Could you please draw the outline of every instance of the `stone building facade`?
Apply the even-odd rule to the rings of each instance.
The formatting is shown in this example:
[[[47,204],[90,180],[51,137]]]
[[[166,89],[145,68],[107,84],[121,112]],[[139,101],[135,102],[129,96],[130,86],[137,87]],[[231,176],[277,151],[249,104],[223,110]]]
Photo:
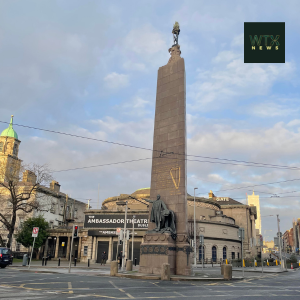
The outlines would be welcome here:
[[[259,230],[259,234],[261,234],[261,219],[260,204],[259,195],[255,195],[254,190],[252,194],[253,195],[248,195],[247,198],[247,204],[250,206],[254,206],[256,207],[257,217],[255,221],[255,228]]]
[[[102,252],[105,251],[108,255],[108,261],[115,260],[117,255],[121,251],[121,247],[117,248],[118,238],[116,231],[117,228],[123,228],[124,224],[124,206],[117,205],[117,202],[122,202],[127,201],[128,207],[127,227],[132,233],[132,217],[135,215],[134,253],[133,257],[139,264],[140,246],[148,229],[148,216],[149,212],[148,203],[142,199],[150,199],[150,188],[137,190],[130,195],[124,194],[115,197],[111,197],[104,200],[101,209],[90,209],[85,211],[85,222],[76,224],[80,227],[79,234],[79,238],[74,240],[73,257],[80,258],[80,261],[87,262],[88,258],[92,262],[100,262]],[[250,256],[256,251],[256,247],[250,246],[250,241],[254,238],[252,234],[256,234],[255,229],[252,230],[251,216],[255,214],[254,209],[240,203],[231,207],[222,205],[214,199],[196,197],[195,200],[197,245],[197,249],[196,253],[191,253],[191,259],[195,255],[198,262],[202,259],[202,248],[199,244],[199,236],[204,235],[204,259],[209,262],[213,261],[218,263],[224,259],[237,259],[241,258],[241,242],[238,236],[239,227],[244,226],[246,235],[244,257]],[[55,258],[61,257],[67,259],[70,253],[71,231],[71,227],[67,228],[60,228],[51,230],[51,240],[49,246]],[[194,197],[187,195],[188,211],[188,230],[191,241],[193,240],[194,228]],[[132,252],[132,240],[130,239],[125,246],[125,257],[131,260]],[[130,198],[130,196],[137,198],[137,200]]]
[[[244,257],[249,257],[256,256],[260,253],[260,249],[258,241],[259,236],[257,236],[256,227],[255,223],[257,218],[257,213],[256,206],[250,205],[245,205],[229,197],[217,197],[210,191],[209,195],[209,199],[219,204],[221,209],[225,215],[234,219],[236,225],[244,229],[245,234],[245,238],[243,244]]]
[[[40,215],[42,215],[49,224],[50,228],[55,228],[66,224],[73,221],[80,222],[84,222],[84,212],[86,208],[86,204],[82,202],[69,197],[60,191],[60,186],[58,182],[52,180],[50,187],[40,186],[38,188],[27,201],[38,201],[42,211],[33,210],[31,213],[26,213],[21,210],[17,211],[15,234],[21,228],[23,223],[26,219]],[[20,168],[22,160],[18,157],[19,151],[20,141],[16,132],[13,128],[13,116],[12,117],[8,129],[3,130],[0,136],[0,174],[3,174],[0,177],[1,182],[4,182],[5,178],[12,172],[16,172],[18,178],[20,172]],[[22,174],[22,178],[17,185],[18,193],[27,192],[36,182],[36,175],[26,169]],[[0,203],[2,207],[2,213],[6,213],[9,217],[12,205],[9,200],[10,196],[9,191],[4,187],[0,187]],[[11,248],[13,251],[22,252],[27,252],[26,248],[16,242],[15,238],[13,237]],[[6,245],[8,232],[3,223],[0,223],[0,234],[4,245]]]

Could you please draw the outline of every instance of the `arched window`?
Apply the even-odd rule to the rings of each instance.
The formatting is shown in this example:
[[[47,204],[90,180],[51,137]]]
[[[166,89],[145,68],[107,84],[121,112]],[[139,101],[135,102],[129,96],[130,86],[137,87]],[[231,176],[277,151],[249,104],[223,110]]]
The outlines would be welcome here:
[[[227,259],[227,248],[225,247],[223,247],[223,260]]]
[[[3,142],[0,142],[0,152],[4,151],[3,150]]]
[[[199,248],[199,261],[202,261],[202,250],[203,252],[203,259],[205,259],[205,249],[203,245],[200,245]]]
[[[216,246],[213,246],[212,249],[212,259],[215,263],[217,260],[217,251]]]

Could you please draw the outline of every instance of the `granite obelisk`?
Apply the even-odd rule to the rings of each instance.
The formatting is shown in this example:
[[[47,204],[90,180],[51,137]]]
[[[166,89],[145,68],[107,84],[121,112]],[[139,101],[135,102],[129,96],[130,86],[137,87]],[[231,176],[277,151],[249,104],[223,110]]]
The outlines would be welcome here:
[[[185,66],[184,59],[180,57],[181,52],[178,42],[178,36],[180,31],[178,22],[176,22],[172,31],[174,38],[174,45],[168,50],[171,56],[167,64],[159,68],[158,72],[156,102],[154,132],[152,166],[150,199],[155,200],[159,194],[161,199],[166,205],[169,210],[175,212],[177,236],[175,238],[168,233],[152,232],[156,224],[149,222],[149,231],[145,236],[141,248],[140,272],[145,273],[154,273],[159,274],[163,263],[168,263],[172,274],[190,275],[191,271],[190,247],[188,238],[187,215],[187,196],[186,183],[187,179],[186,168],[186,99]]]

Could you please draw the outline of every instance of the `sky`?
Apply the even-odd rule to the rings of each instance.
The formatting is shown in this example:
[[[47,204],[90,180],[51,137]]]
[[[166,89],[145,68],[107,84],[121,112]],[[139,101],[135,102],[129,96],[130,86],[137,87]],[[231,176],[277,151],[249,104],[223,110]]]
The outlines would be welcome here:
[[[8,122],[13,113],[14,123],[151,149],[153,140],[157,70],[168,62],[169,56],[168,50],[173,43],[171,31],[175,20],[180,24],[179,42],[186,67],[187,135],[187,150],[190,155],[299,167],[300,131],[299,102],[300,98],[299,75],[300,22],[299,15],[300,4],[299,0],[271,1],[191,1],[155,1],[91,1],[0,0],[0,121]],[[276,214],[280,215],[282,232],[292,227],[293,218],[300,218],[300,180],[254,187],[248,186],[300,178],[300,170],[258,167],[206,162],[219,160],[195,158],[200,161],[188,161],[187,190],[192,195],[194,187],[198,187],[198,195],[207,197],[210,189],[219,197],[230,197],[246,204],[246,192],[260,194],[262,221],[262,232],[267,240],[271,240],[277,231]],[[25,163],[46,164],[55,171],[141,159],[151,158],[151,151],[94,141],[21,127],[14,125],[21,141],[19,156]],[[131,193],[140,188],[150,187],[151,173],[151,159],[128,163],[53,173],[54,178],[61,184],[61,191],[86,203],[89,198],[93,207],[97,207],[99,189],[99,203],[108,197]],[[285,22],[286,38],[286,55],[284,64],[244,64],[244,22]],[[0,132],[8,125],[0,123]],[[281,197],[270,197],[275,194]]]

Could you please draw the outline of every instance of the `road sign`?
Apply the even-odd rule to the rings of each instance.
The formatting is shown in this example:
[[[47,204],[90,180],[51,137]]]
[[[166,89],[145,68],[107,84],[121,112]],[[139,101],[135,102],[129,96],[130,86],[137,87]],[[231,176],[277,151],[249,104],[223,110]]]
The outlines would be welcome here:
[[[245,238],[244,232],[244,228],[242,228],[240,227],[238,232],[238,236],[240,240],[244,240]]]
[[[37,237],[38,235],[39,228],[38,227],[34,227],[32,233],[32,237]]]
[[[121,231],[121,228],[117,228],[116,230],[116,234],[119,235],[120,235]]]

